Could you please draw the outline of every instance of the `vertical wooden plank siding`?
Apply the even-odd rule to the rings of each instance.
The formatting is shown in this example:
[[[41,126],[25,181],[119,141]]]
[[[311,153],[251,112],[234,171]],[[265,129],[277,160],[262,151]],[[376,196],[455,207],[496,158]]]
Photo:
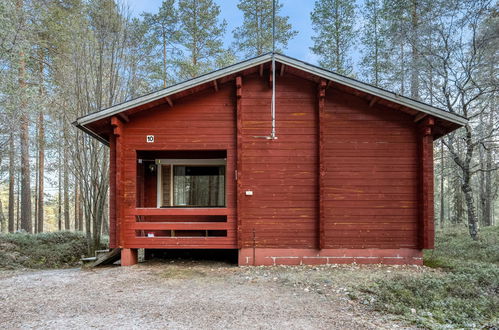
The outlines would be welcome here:
[[[241,240],[243,224],[242,220],[243,198],[244,193],[242,187],[243,166],[242,155],[243,150],[242,131],[243,114],[242,111],[242,77],[237,75],[236,80],[236,125],[236,141],[237,146],[236,167],[237,174],[236,181],[236,194],[237,198],[236,202],[237,208],[236,212],[237,214],[237,228],[238,248],[242,248],[242,238]]]
[[[419,158],[420,170],[419,174],[420,192],[420,204],[419,208],[420,212],[420,225],[419,236],[420,248],[425,249],[434,249],[434,204],[433,159],[433,141],[432,128],[434,125],[434,119],[431,117],[427,117],[420,123],[419,150]]]
[[[111,133],[109,144],[110,151],[109,166],[110,164],[109,177],[110,190],[109,193],[109,244],[110,248],[117,248],[116,237],[116,137]]]
[[[319,159],[318,178],[318,188],[319,198],[318,196],[319,203],[318,218],[319,224],[319,243],[318,245],[322,250],[325,246],[325,222],[324,205],[323,198],[325,191],[324,178],[326,173],[326,169],[324,165],[324,144],[325,102],[325,98],[326,88],[327,84],[325,80],[320,80],[318,88],[318,110],[319,132],[318,155]]]

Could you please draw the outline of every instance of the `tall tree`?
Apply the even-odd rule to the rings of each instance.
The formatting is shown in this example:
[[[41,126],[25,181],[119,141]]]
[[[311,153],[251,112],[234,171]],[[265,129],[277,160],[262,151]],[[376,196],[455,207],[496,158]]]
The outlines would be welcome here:
[[[15,147],[14,142],[15,138],[12,128],[9,135],[9,168],[8,172],[9,180],[8,215],[8,231],[12,233],[15,231],[15,200],[16,202],[15,193]]]
[[[173,80],[168,73],[168,65],[172,63],[173,54],[179,37],[178,18],[178,14],[175,5],[176,0],[163,0],[160,8],[157,14],[143,13],[144,24],[149,27],[150,31],[149,37],[153,42],[155,46],[160,48],[161,65],[159,67],[158,74],[163,83],[163,88],[166,88],[169,83]],[[169,48],[171,52],[170,59],[168,54]]]
[[[244,53],[248,57],[258,56],[273,49],[272,35],[273,27],[273,0],[240,0],[237,6],[243,13],[243,20],[242,25],[233,30],[233,35],[235,40],[234,45],[237,51]],[[281,16],[279,13],[283,6],[279,0],[275,0],[275,41],[276,51],[281,51],[287,47],[289,41],[299,33],[292,29],[292,25],[289,22],[289,16]]]
[[[32,233],[32,226],[31,181],[30,171],[29,138],[29,112],[26,105],[26,95],[25,91],[27,87],[26,80],[26,55],[24,50],[20,50],[19,55],[18,74],[19,88],[22,98],[19,104],[21,113],[20,128],[21,166],[21,228],[29,233]],[[23,0],[17,0],[17,4],[18,14],[22,23],[23,25],[25,20],[24,4]]]
[[[447,147],[454,162],[460,171],[460,184],[465,203],[470,236],[474,239],[478,239],[479,224],[475,200],[475,189],[473,185],[473,175],[477,173],[475,159],[475,155],[478,147],[497,138],[499,129],[497,122],[488,128],[484,127],[479,119],[490,111],[496,112],[496,109],[489,109],[489,98],[497,94],[499,90],[496,72],[492,71],[492,75],[483,68],[488,68],[488,63],[486,55],[490,43],[497,44],[498,36],[493,30],[483,29],[483,23],[491,14],[491,1],[463,1],[453,0],[449,11],[433,20],[431,27],[438,37],[438,47],[427,49],[421,48],[417,50],[421,54],[426,54],[423,58],[427,66],[431,67],[438,79],[439,88],[441,92],[433,95],[436,102],[450,112],[462,115],[470,119],[464,130],[451,133],[442,141]]]
[[[377,86],[382,86],[384,82],[384,77],[388,71],[388,64],[386,60],[387,54],[387,40],[386,13],[384,9],[382,0],[366,0],[362,9],[362,14],[364,23],[362,30],[361,40],[363,45],[363,54],[361,64],[361,71],[363,75],[363,80],[368,82]]]
[[[225,20],[219,21],[220,7],[212,0],[179,0],[180,35],[179,42],[186,54],[184,59],[179,62],[181,78],[193,78],[214,68],[214,60],[223,53],[222,40],[227,24]]]
[[[38,152],[38,158],[37,175],[38,179],[37,186],[37,215],[36,222],[37,232],[44,232],[44,186],[45,164],[45,122],[43,105],[41,103],[39,110],[37,126],[38,124],[38,136],[37,140]],[[40,99],[44,99],[44,71],[43,73],[44,65],[44,50],[40,47],[39,54],[39,93]]]
[[[355,2],[347,0],[316,0],[314,8],[311,17],[313,28],[316,35],[312,37],[313,43],[311,49],[319,58],[319,64],[323,67],[334,71],[340,74],[347,75],[351,74],[353,69],[349,51],[354,44],[355,36],[354,28],[355,14]]]

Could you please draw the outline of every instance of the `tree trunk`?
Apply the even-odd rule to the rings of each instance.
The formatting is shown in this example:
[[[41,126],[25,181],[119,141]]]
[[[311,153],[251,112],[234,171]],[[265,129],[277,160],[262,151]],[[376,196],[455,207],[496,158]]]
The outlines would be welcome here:
[[[454,153],[454,159],[456,163],[461,167],[463,176],[463,182],[461,187],[464,194],[467,209],[468,227],[470,235],[474,241],[479,239],[478,230],[478,220],[476,212],[475,207],[473,192],[471,185],[471,172],[470,167],[474,150],[474,144],[472,143],[472,139],[471,128],[468,126],[466,126],[467,133],[465,138],[466,146],[466,154],[464,160],[460,159],[458,155]]]
[[[37,201],[38,205],[37,210],[37,217],[36,219],[38,232],[44,232],[44,169],[45,161],[44,163],[45,151],[45,136],[44,113],[43,108],[41,108],[39,112],[38,121],[38,182]],[[43,84],[44,83],[43,76],[43,60],[40,60],[39,75],[40,75],[39,80],[40,87],[39,88],[39,95],[42,99],[44,95],[44,91]],[[40,47],[40,58],[43,59],[43,51]]]
[[[34,211],[33,220],[34,218],[33,227],[33,231],[34,233],[38,233],[38,225],[37,221],[38,217],[38,198],[37,200],[38,194],[38,184],[39,180],[38,175],[39,174],[38,169],[38,152],[36,152],[35,165],[35,182],[34,193],[32,197],[34,200],[33,199],[34,205]],[[38,128],[36,125],[36,130],[37,132],[35,138],[35,142],[36,140],[38,144]]]
[[[167,86],[167,48],[166,37],[166,33],[164,30],[162,34],[163,52],[163,87],[166,88]]]
[[[20,173],[18,170],[17,177],[17,185],[16,204],[16,231],[18,231],[20,230],[20,226],[21,220],[20,221],[21,214],[20,210],[21,202],[21,180]]]
[[[38,232],[44,232],[44,169],[45,161],[44,163],[45,151],[45,138],[44,119],[44,115],[42,111],[40,111],[39,118],[38,153],[38,181],[38,199],[37,197],[38,205],[38,217],[37,221],[38,225]]]
[[[58,215],[57,213],[58,219],[58,230],[61,231],[62,229],[62,164],[61,160],[62,154],[62,150],[61,152],[63,142],[61,137],[59,133],[58,146]],[[60,118],[59,122],[61,123],[62,121]]]
[[[15,231],[15,201],[16,201],[14,192],[15,190],[15,161],[14,138],[14,134],[11,129],[9,140],[9,185],[8,208],[8,231],[12,233]]]
[[[445,204],[444,183],[444,145],[442,140],[441,142],[441,151],[440,149],[441,155],[441,159],[440,180],[440,228],[442,229],[444,228],[445,214]]]
[[[24,109],[24,102],[22,102],[20,111],[22,112],[21,119],[21,132],[20,136],[21,156],[21,228],[27,232],[32,234],[32,212],[31,197],[30,174],[29,143],[29,120],[27,112],[27,109]],[[22,91],[26,87],[25,78],[25,70],[24,53],[20,53],[19,80],[19,87]]]
[[[475,209],[474,200],[472,189],[470,184],[469,179],[465,179],[465,184],[464,182],[462,186],[462,190],[464,194],[467,207],[468,225],[469,233],[473,240],[478,240],[479,238],[478,232],[479,228],[478,225],[478,221]]]
[[[411,46],[411,98],[419,100],[419,78],[418,74],[420,67],[419,68],[418,41],[419,20],[418,11],[418,0],[412,0],[411,9],[411,25],[412,30],[411,33],[412,37]]]
[[[6,221],[7,223],[7,219],[5,217],[3,210],[3,206],[1,198],[0,199],[0,233],[2,233],[6,232],[7,226]]]
[[[68,160],[67,150],[66,146],[64,146],[64,150],[63,179],[63,183],[64,205],[64,224],[65,230],[70,230],[70,221],[69,200],[69,169],[68,164],[69,158]]]
[[[81,184],[78,184],[78,203],[76,206],[76,207],[78,214],[78,229],[79,231],[83,231],[84,229],[84,219],[83,204],[81,196],[82,191],[82,187]]]
[[[75,186],[74,199],[74,227],[75,231],[79,231],[80,230],[79,225],[79,213],[78,209],[79,199],[79,188],[78,184],[75,183],[74,188]],[[75,180],[76,182],[76,177]]]
[[[483,180],[484,178],[483,187],[483,192],[481,209],[482,217],[482,222],[484,226],[491,226],[492,224],[493,197],[492,178],[493,159],[492,158],[492,151],[490,148],[485,151],[485,173],[483,173]]]

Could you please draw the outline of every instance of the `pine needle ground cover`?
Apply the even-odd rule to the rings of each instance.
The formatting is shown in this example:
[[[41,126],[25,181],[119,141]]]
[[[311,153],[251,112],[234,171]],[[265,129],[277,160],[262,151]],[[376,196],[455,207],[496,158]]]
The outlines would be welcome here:
[[[0,234],[0,269],[8,269],[31,268],[39,269],[44,268],[57,268],[74,266],[78,264],[82,255],[86,254],[87,250],[86,239],[84,233],[64,231],[62,232],[51,232],[35,234],[18,233]]]
[[[389,279],[380,279],[374,283],[361,288],[363,298],[376,310],[398,315],[402,318],[422,327],[435,329],[446,328],[471,328],[478,327],[493,328],[499,326],[499,227],[483,228],[479,241],[473,241],[465,230],[454,230],[448,233],[437,235],[435,251],[425,251],[425,265],[441,271],[424,273],[420,276],[411,276],[407,274],[401,274]]]

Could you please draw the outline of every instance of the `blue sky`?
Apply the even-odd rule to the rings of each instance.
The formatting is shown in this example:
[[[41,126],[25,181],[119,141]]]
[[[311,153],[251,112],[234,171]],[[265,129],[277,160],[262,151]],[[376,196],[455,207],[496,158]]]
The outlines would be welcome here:
[[[317,60],[315,56],[309,49],[312,44],[311,38],[313,34],[310,18],[310,14],[313,9],[314,1],[310,0],[281,0],[283,7],[280,14],[282,15],[289,16],[290,21],[294,29],[299,32],[297,36],[289,42],[288,47],[284,52],[285,54],[307,62],[315,64]],[[237,7],[238,0],[214,0],[221,8],[221,19],[227,20],[227,28],[224,42],[226,47],[230,46],[232,39],[232,30],[241,24],[243,17],[241,12]],[[123,0],[128,4],[133,15],[136,16],[143,12],[156,13],[161,5],[162,0]]]

